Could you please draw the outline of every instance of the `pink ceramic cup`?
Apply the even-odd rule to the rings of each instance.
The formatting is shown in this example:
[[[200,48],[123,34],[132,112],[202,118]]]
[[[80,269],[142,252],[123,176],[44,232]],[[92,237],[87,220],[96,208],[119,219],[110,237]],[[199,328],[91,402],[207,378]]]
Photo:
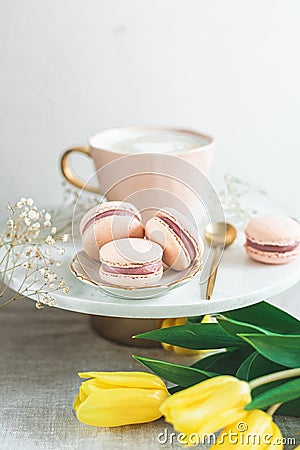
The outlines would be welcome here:
[[[77,187],[93,192],[105,194],[108,201],[118,201],[125,200],[136,192],[155,188],[168,190],[180,196],[178,186],[172,179],[162,176],[170,172],[168,157],[165,161],[160,155],[173,155],[190,163],[202,172],[207,175],[212,163],[214,142],[212,137],[200,133],[192,130],[175,128],[135,126],[131,127],[114,128],[102,131],[89,138],[87,147],[73,147],[64,152],[61,159],[61,170],[67,181]],[[117,166],[118,173],[112,176],[122,181],[112,188],[109,175],[101,178],[101,169],[105,166],[121,157],[137,154],[144,160],[152,167],[159,167],[159,174],[142,172],[138,177],[126,179],[127,173],[125,168],[126,164]],[[70,164],[70,158],[75,152],[85,154],[93,160],[99,183],[99,187],[89,185],[84,183],[73,171]],[[110,166],[115,170],[114,164]]]

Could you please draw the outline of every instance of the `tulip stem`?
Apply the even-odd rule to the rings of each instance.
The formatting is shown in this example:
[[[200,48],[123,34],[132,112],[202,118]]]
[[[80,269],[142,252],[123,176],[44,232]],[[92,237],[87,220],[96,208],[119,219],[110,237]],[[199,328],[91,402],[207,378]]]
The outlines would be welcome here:
[[[262,385],[275,381],[282,380],[288,378],[292,378],[298,376],[300,376],[300,368],[295,368],[277,372],[260,377],[250,381],[249,384],[251,390],[252,390]]]
[[[270,407],[266,412],[271,416],[275,415],[274,414],[279,408],[283,403],[279,403],[275,404],[271,406]]]

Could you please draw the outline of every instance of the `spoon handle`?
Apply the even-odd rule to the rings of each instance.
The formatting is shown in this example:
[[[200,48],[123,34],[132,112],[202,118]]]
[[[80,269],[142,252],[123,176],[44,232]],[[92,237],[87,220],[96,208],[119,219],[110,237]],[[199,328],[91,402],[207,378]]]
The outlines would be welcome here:
[[[210,270],[210,274],[208,279],[206,293],[206,299],[210,301],[213,292],[219,264],[221,255],[222,247],[223,246],[219,246],[215,248],[215,251],[213,259]]]

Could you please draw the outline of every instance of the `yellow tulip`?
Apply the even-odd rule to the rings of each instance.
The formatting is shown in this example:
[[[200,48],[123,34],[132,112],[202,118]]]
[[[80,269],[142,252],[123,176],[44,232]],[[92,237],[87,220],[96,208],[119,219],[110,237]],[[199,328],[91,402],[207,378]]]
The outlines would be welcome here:
[[[82,378],[90,378],[81,384],[79,392],[74,403],[74,408],[78,419],[82,422],[90,425],[106,427],[112,427],[153,421],[161,417],[159,409],[162,403],[169,395],[165,385],[160,378],[152,374],[141,372],[86,372],[77,374]]]
[[[242,420],[243,421],[238,421],[224,428],[217,441],[211,448],[211,450],[240,450],[244,449],[255,450],[279,450],[283,449],[283,443],[282,435],[279,428],[273,421],[270,415],[260,410],[254,410],[246,413]]]
[[[187,349],[183,347],[176,346],[169,344],[161,342],[162,347],[167,351],[173,351],[175,354],[195,356],[211,352],[211,350],[195,350]],[[169,327],[185,325],[187,322],[187,318],[182,317],[184,318],[171,318],[165,319],[162,321],[161,328],[165,328]],[[208,315],[205,315],[201,323],[210,323],[212,322],[212,318]]]
[[[250,388],[248,383],[231,376],[224,375],[211,378],[191,387],[176,393],[166,399],[160,408],[161,413],[163,414],[168,422],[172,423],[176,431],[184,433],[188,436],[195,433],[201,436],[207,433],[213,433],[226,426],[238,420],[241,420],[246,413],[244,409],[245,405],[251,401]]]

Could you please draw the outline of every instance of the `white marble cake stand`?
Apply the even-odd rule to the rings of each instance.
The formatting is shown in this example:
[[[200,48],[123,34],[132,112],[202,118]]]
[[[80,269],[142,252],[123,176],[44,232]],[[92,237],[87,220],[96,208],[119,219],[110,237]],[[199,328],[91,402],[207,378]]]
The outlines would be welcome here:
[[[70,287],[69,294],[53,293],[56,300],[56,307],[85,314],[124,318],[157,319],[171,317],[183,317],[214,313],[238,308],[253,304],[269,298],[287,289],[300,280],[300,257],[290,264],[282,265],[265,265],[253,261],[245,254],[241,239],[225,251],[220,265],[213,296],[210,301],[205,300],[205,291],[206,283],[201,284],[200,276],[196,276],[193,280],[182,286],[172,289],[165,295],[161,297],[139,300],[134,300],[112,297],[98,287],[89,286],[76,279],[70,270],[69,264],[73,257],[75,252],[72,244],[66,245],[66,252],[63,258],[61,267],[56,269],[56,272],[63,276]],[[22,275],[16,271],[14,276],[8,285],[13,289],[18,289]]]
[[[71,273],[69,266],[75,252],[72,244],[66,245],[66,251],[60,268],[56,268],[56,272],[64,278],[71,291],[67,294],[53,293],[56,301],[55,307],[76,312],[92,315],[91,323],[96,332],[107,338],[123,344],[130,345],[149,346],[149,341],[132,340],[131,335],[157,328],[161,325],[159,319],[173,317],[187,317],[221,312],[247,306],[267,299],[289,288],[300,280],[300,257],[290,264],[274,266],[261,264],[253,261],[246,255],[242,243],[242,239],[238,239],[232,246],[225,251],[220,265],[212,300],[205,300],[205,294],[206,282],[202,283],[199,275],[183,286],[172,289],[165,295],[161,297],[139,300],[125,299],[110,296],[100,288],[84,284]],[[23,273],[16,270],[14,276],[9,283],[10,288],[17,290],[23,277]],[[32,299],[36,300],[32,295]]]

